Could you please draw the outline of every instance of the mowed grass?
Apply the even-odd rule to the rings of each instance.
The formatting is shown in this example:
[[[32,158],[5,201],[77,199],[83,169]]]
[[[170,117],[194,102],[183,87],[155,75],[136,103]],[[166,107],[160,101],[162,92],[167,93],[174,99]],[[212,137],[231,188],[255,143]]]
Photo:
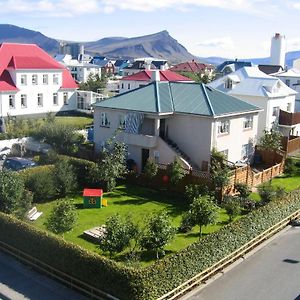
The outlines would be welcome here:
[[[66,240],[79,245],[87,250],[102,254],[97,244],[91,242],[84,239],[82,235],[84,230],[104,224],[109,216],[118,213],[131,219],[141,227],[143,227],[145,220],[152,212],[167,211],[172,221],[172,226],[177,227],[180,225],[182,213],[188,209],[184,197],[180,197],[175,194],[170,194],[136,186],[126,185],[121,185],[113,192],[109,193],[105,193],[103,198],[108,201],[108,207],[104,207],[100,209],[85,209],[81,206],[83,202],[81,194],[72,198],[77,208],[78,218],[77,224],[72,231],[64,234]],[[177,233],[175,237],[166,248],[166,253],[173,253],[185,248],[190,244],[199,240],[199,227],[196,226],[192,231],[184,234]],[[39,211],[43,211],[43,215],[32,224],[38,227],[45,229],[44,223],[49,215],[51,210],[59,200],[36,205]],[[229,218],[224,209],[220,209],[219,217],[216,224],[203,227],[203,236],[220,229],[223,225],[228,223]],[[145,257],[143,265],[151,262],[154,258]]]
[[[55,121],[60,124],[73,126],[74,128],[79,129],[85,128],[85,126],[90,125],[93,123],[93,118],[86,117],[72,116],[57,116],[59,117],[55,117]]]

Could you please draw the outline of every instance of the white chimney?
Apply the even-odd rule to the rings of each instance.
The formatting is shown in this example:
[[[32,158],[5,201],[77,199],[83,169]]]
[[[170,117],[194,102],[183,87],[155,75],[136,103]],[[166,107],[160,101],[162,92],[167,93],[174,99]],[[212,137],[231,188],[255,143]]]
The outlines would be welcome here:
[[[84,46],[82,43],[80,46],[80,54],[83,55],[84,55]]]
[[[162,71],[165,71],[166,69],[165,65],[163,63],[160,67],[161,72]]]
[[[151,70],[151,62],[147,61],[145,63],[145,70]]]
[[[151,77],[151,81],[160,81],[160,71],[158,70],[152,70]]]
[[[273,38],[272,36],[271,44],[270,63],[272,65],[279,65],[283,67],[284,69],[285,65],[286,43],[286,41],[285,36],[282,35],[278,33],[277,32]]]

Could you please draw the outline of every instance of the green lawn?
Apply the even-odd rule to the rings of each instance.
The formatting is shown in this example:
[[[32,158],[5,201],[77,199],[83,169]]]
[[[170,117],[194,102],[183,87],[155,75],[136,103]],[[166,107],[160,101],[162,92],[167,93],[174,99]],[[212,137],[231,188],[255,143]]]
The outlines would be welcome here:
[[[179,226],[182,212],[187,209],[184,198],[162,192],[136,186],[122,185],[117,188],[115,192],[104,194],[104,199],[108,200],[108,206],[100,209],[82,209],[82,197],[78,195],[73,198],[78,211],[78,222],[74,229],[64,235],[65,239],[81,246],[93,252],[101,253],[97,245],[82,238],[83,231],[91,228],[97,226],[104,224],[107,218],[116,213],[123,215],[130,214],[131,218],[142,226],[145,218],[152,212],[166,210],[172,219],[172,224],[177,227]],[[177,234],[170,244],[166,248],[167,253],[176,252],[186,247],[199,239],[199,228],[195,227],[191,232],[184,234]],[[39,211],[43,211],[43,215],[33,223],[37,227],[45,229],[44,223],[51,210],[57,201],[50,202],[36,205]],[[222,226],[228,222],[229,218],[223,209],[221,208],[217,224],[209,226],[203,228],[203,235],[216,231]],[[145,257],[145,263],[154,259]]]
[[[82,117],[76,116],[77,117],[71,116],[58,116],[60,117],[55,117],[56,122],[66,125],[71,125],[78,129],[83,128],[85,128],[85,126],[90,125],[93,123],[93,118],[86,117]]]

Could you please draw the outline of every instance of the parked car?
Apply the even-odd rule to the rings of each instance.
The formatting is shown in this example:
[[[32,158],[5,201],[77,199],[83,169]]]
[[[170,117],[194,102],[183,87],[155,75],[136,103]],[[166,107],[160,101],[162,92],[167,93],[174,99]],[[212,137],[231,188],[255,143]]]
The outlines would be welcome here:
[[[6,158],[3,164],[3,168],[6,169],[14,171],[17,171],[22,170],[28,168],[35,167],[37,164],[33,161],[29,159],[17,157],[8,157],[10,158]]]
[[[0,159],[5,160],[8,154],[10,154],[11,150],[11,148],[7,147],[5,147],[1,149],[0,152]]]

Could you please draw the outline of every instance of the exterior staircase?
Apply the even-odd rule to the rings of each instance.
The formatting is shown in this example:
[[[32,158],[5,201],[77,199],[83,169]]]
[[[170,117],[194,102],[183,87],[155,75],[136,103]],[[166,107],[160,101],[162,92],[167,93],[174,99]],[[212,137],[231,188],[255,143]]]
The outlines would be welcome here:
[[[199,170],[199,167],[191,161],[190,157],[179,148],[177,144],[168,138],[165,138],[164,140],[178,155],[180,157],[186,162],[190,165],[191,168],[195,170]]]

